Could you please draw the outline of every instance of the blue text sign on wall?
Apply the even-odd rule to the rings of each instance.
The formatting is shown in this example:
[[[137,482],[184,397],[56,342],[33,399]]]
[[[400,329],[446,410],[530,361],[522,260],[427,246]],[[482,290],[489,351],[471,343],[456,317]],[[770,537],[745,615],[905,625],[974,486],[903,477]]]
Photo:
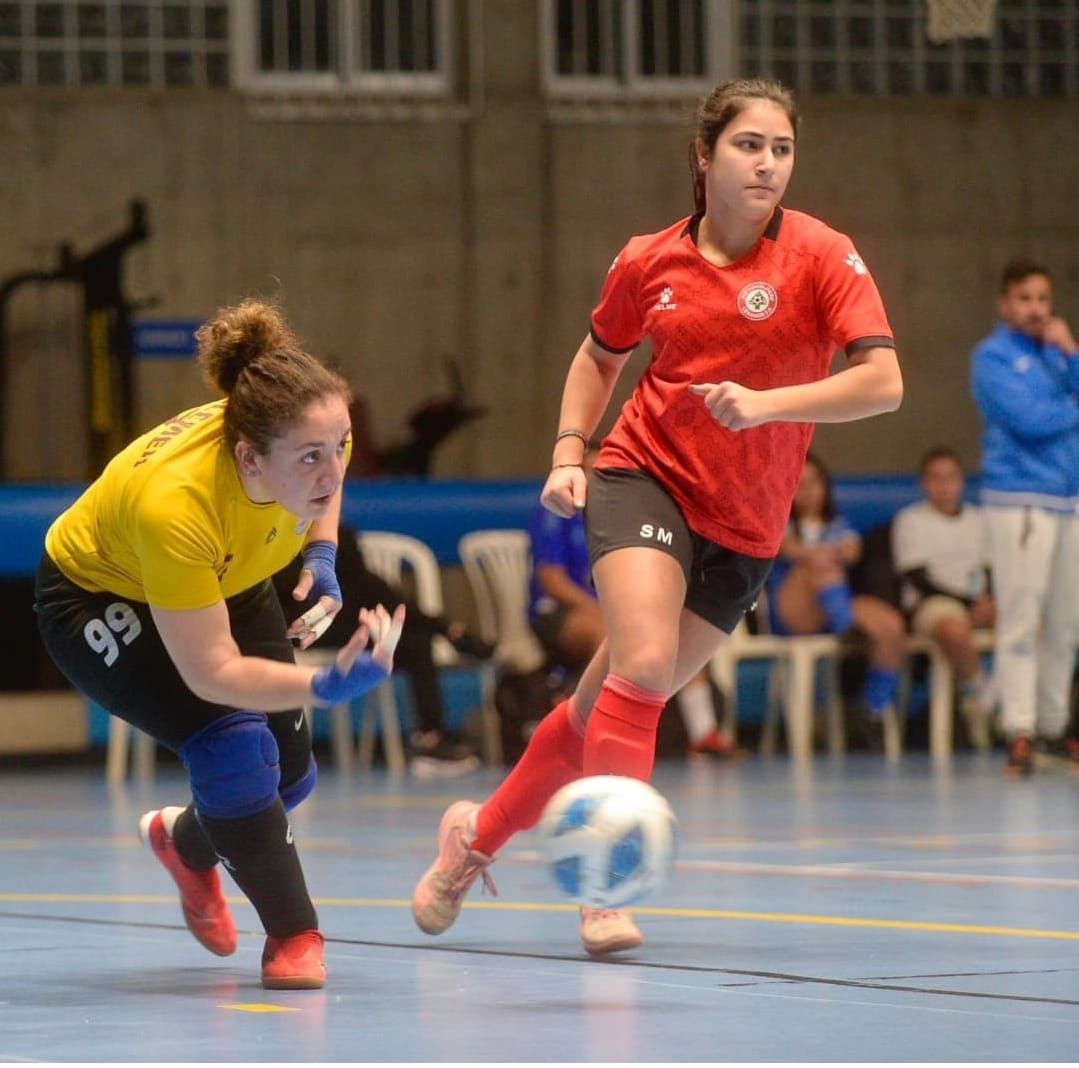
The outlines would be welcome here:
[[[132,328],[135,354],[138,358],[193,358],[197,352],[195,333],[201,324],[199,320],[141,320],[134,323]]]

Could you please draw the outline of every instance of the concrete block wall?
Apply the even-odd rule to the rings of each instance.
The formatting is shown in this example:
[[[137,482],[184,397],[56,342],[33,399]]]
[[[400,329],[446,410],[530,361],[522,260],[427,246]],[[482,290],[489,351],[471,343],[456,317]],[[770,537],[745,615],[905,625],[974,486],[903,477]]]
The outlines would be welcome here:
[[[383,115],[328,111],[303,118],[285,116],[232,91],[3,90],[0,112],[0,275],[53,265],[60,241],[89,248],[121,226],[130,198],[145,197],[154,237],[131,255],[128,287],[133,299],[160,298],[153,316],[198,318],[249,293],[276,295],[312,351],[337,360],[370,404],[374,437],[382,445],[404,435],[407,413],[426,397],[447,391],[442,359],[458,356],[474,399],[490,410],[437,453],[436,474],[485,477],[534,475],[546,466],[562,381],[612,257],[629,235],[660,228],[691,210],[684,150],[691,131],[671,118],[691,111],[692,99],[670,108],[621,105],[593,114],[552,107],[542,93],[534,7],[483,2],[483,62],[477,85],[453,106]],[[998,273],[1005,259],[1020,252],[1042,258],[1055,271],[1061,309],[1079,321],[1079,207],[1075,148],[1078,102],[829,97],[803,99],[804,129],[788,206],[810,211],[852,234],[885,295],[906,372],[908,398],[901,412],[860,425],[820,428],[816,446],[837,472],[906,472],[929,442],[948,441],[977,467],[979,426],[966,386],[968,350],[991,327]],[[79,391],[64,342],[51,335],[13,371],[2,430],[17,477],[64,474],[43,469],[41,436],[67,433],[48,463],[78,450]],[[149,360],[138,368],[141,427],[208,396],[191,363]],[[632,360],[608,417],[608,425],[647,355]],[[28,331],[42,311],[28,298],[18,312]]]

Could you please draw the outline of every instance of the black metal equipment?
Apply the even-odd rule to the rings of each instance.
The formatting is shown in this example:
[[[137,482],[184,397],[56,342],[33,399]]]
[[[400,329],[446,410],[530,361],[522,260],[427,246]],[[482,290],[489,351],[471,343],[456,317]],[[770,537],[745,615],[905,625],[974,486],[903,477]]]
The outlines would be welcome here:
[[[123,286],[124,258],[129,249],[149,238],[145,201],[135,200],[130,203],[128,226],[120,233],[80,257],[75,255],[69,243],[60,246],[57,267],[51,271],[27,271],[11,276],[0,285],[0,390],[5,410],[10,410],[8,353],[6,319],[8,303],[13,293],[23,284],[56,281],[76,282],[83,288],[82,328],[83,342],[87,363],[87,402],[89,426],[87,477],[97,476],[114,453],[134,435],[135,409],[131,312],[134,306],[125,296]],[[0,435],[0,479],[8,474]]]

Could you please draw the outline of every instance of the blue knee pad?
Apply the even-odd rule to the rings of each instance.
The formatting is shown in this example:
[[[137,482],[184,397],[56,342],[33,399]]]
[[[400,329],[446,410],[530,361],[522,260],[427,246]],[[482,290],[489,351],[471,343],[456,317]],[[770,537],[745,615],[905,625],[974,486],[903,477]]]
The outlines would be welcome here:
[[[265,714],[239,710],[218,719],[191,737],[180,748],[180,755],[189,771],[192,792],[198,813],[212,819],[241,819],[265,810],[277,800],[280,780],[279,752],[276,740],[269,728]]]
[[[280,790],[279,794],[286,811],[291,811],[307,798],[314,789],[317,781],[317,763],[312,755],[307,771],[301,778]]]

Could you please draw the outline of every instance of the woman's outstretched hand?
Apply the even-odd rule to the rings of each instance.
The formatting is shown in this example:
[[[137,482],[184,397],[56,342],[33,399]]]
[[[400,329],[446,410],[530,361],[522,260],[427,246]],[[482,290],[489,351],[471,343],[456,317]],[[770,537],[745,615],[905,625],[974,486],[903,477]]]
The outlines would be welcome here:
[[[392,615],[380,604],[374,610],[363,609],[360,613],[360,624],[347,643],[338,653],[333,664],[322,669],[314,675],[311,684],[312,693],[321,704],[335,704],[361,696],[376,686],[392,672],[394,652],[402,633],[406,610],[403,604],[398,606]],[[367,653],[368,641],[373,642],[373,649]]]

